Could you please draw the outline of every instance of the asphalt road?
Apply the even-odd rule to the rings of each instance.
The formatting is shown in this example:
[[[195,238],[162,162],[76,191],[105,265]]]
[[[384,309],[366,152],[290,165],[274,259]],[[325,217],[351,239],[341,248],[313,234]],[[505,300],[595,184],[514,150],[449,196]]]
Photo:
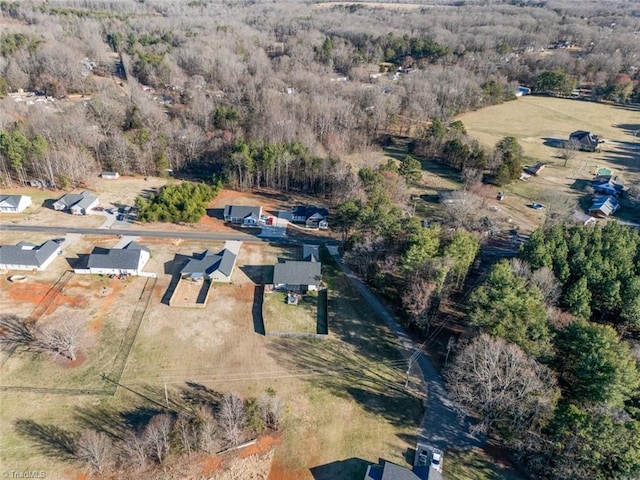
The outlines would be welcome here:
[[[412,365],[412,372],[416,373],[418,369],[426,387],[425,412],[417,436],[417,442],[425,446],[438,448],[445,451],[453,447],[483,446],[486,441],[484,438],[476,438],[468,433],[468,424],[459,417],[452,407],[452,403],[448,396],[445,381],[427,357],[419,353],[416,360]],[[405,357],[409,357],[420,348],[397,322],[394,317],[363,282],[342,261],[337,247],[329,247],[329,251],[349,280],[373,309],[400,340],[403,348]]]
[[[266,242],[270,243],[295,244],[303,243],[318,244],[326,243],[326,239],[315,240],[307,236],[300,238],[295,234],[284,237],[280,235],[272,237],[255,235],[239,232],[235,233],[216,233],[199,231],[187,232],[175,232],[135,229],[134,228],[116,229],[44,226],[17,224],[0,224],[0,231],[24,231],[44,233],[61,234],[71,233],[89,235],[102,235],[150,237],[157,238],[174,238],[192,240],[203,240],[222,241],[233,240],[249,242]]]

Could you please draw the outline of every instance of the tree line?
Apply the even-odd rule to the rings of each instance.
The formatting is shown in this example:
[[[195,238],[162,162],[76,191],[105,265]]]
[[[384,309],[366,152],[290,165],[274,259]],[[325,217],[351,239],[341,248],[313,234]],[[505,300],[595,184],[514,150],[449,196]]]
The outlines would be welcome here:
[[[560,5],[510,5],[494,3],[480,6],[468,1],[464,6],[434,5],[405,16],[385,9],[331,7],[308,10],[303,6],[224,4],[219,12],[206,2],[192,2],[176,5],[160,0],[118,6],[102,1],[80,3],[69,0],[55,6],[7,1],[0,14],[12,20],[0,36],[0,123],[0,131],[11,134],[18,128],[30,139],[44,137],[48,150],[22,164],[0,152],[2,183],[37,178],[52,186],[76,186],[88,181],[103,169],[148,175],[191,170],[208,178],[215,169],[239,170],[229,176],[235,185],[258,183],[285,185],[295,183],[312,191],[326,190],[315,171],[341,171],[347,167],[334,168],[336,160],[351,153],[373,150],[378,137],[404,123],[414,125],[438,119],[447,126],[457,113],[512,99],[516,84],[525,84],[542,93],[565,94],[576,84],[588,84],[608,98],[624,101],[638,97],[637,72],[632,69],[639,50],[632,34],[640,28],[629,5],[609,3],[599,10],[568,0]],[[307,174],[285,181],[281,173],[248,176],[236,164],[249,161],[239,145],[276,146],[277,155],[293,155]],[[492,155],[485,160],[468,138],[447,138],[441,147],[452,163],[491,163]],[[52,97],[56,100],[38,103],[31,97],[18,102],[6,95],[21,89]],[[577,51],[560,48],[539,52],[550,45],[567,42],[581,46]]]
[[[567,479],[635,478],[640,472],[640,372],[637,342],[639,327],[637,315],[639,298],[637,284],[640,278],[640,234],[632,228],[611,222],[602,227],[556,225],[547,230],[536,230],[517,258],[498,262],[491,269],[486,279],[469,297],[467,318],[473,333],[463,342],[446,373],[452,394],[460,410],[478,420],[475,429],[498,435],[531,472],[546,478]]]

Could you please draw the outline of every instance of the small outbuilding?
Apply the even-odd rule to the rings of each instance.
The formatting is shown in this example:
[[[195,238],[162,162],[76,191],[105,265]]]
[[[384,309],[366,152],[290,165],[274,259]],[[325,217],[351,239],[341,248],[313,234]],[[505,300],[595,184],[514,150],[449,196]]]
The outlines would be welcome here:
[[[120,176],[118,172],[102,172],[100,176],[101,176],[101,178],[109,180],[115,180],[119,178]]]
[[[20,195],[0,195],[0,212],[5,213],[20,213],[33,204],[30,196]]]

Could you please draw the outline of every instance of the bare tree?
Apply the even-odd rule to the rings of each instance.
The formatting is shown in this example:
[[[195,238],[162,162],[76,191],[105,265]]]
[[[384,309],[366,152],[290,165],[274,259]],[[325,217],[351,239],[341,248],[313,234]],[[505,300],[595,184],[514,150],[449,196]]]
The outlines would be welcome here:
[[[6,347],[19,348],[26,351],[46,352],[72,361],[76,360],[76,356],[83,330],[81,321],[74,318],[68,318],[43,327],[39,327],[13,315],[0,317],[0,344]]]
[[[85,430],[81,435],[77,441],[76,456],[85,464],[95,471],[100,472],[109,465],[113,458],[114,448],[111,439],[103,432],[98,432],[94,430]]]
[[[158,463],[162,464],[166,459],[170,451],[170,439],[173,423],[172,416],[166,413],[162,413],[154,416],[147,425],[144,431],[144,439],[150,450],[150,454],[155,458]]]
[[[197,429],[193,418],[181,413],[176,421],[174,425],[174,431],[176,434],[178,440],[182,446],[183,451],[189,456],[197,446]]]
[[[474,427],[474,431],[485,432],[499,427],[515,433],[523,432],[533,427],[540,426],[551,414],[558,396],[557,382],[551,370],[525,354],[519,347],[502,339],[483,334],[472,341],[460,351],[446,372],[447,383],[453,399],[461,413],[477,418],[480,422]]]
[[[198,433],[197,437],[198,443],[198,448],[203,451],[209,453],[214,453],[220,446],[219,430],[214,416],[209,407],[203,406],[197,411],[196,420],[198,427]]]
[[[436,284],[428,281],[422,278],[412,279],[407,283],[406,294],[402,296],[402,300],[403,306],[415,324],[422,328],[427,326],[428,313],[431,306],[434,294],[436,290]]]
[[[284,415],[285,407],[283,400],[272,391],[269,391],[262,394],[259,398],[258,402],[262,419],[265,425],[274,430],[279,430]]]
[[[562,150],[560,156],[564,161],[564,166],[566,167],[569,160],[572,160],[580,149],[580,142],[574,139],[567,140],[569,141],[564,141],[562,145]]]
[[[52,353],[54,355],[58,355],[71,361],[75,361],[80,339],[83,332],[82,324],[76,319],[71,318],[63,320],[56,324],[50,325],[39,329],[37,336],[37,343],[42,350]]]
[[[241,442],[243,435],[243,430],[246,418],[245,403],[243,399],[236,393],[232,393],[224,396],[222,403],[219,417],[223,435],[226,440],[233,446],[237,445]]]
[[[123,453],[128,463],[137,468],[143,468],[147,465],[148,453],[147,445],[143,436],[132,431],[129,432],[124,441]]]
[[[546,267],[543,267],[532,272],[530,278],[532,283],[538,287],[543,296],[543,300],[547,306],[553,306],[557,303],[561,293],[561,287],[559,282],[552,271]]]

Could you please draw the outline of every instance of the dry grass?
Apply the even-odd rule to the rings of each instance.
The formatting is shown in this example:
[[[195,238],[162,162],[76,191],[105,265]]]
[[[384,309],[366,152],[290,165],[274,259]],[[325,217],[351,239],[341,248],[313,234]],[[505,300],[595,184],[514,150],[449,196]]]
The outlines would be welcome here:
[[[313,8],[320,9],[330,8],[338,6],[343,6],[343,7],[355,5],[369,8],[389,10],[406,11],[412,11],[432,7],[429,5],[409,3],[386,3],[368,2],[355,1],[351,2],[334,2],[318,3],[313,6]]]
[[[263,307],[263,317],[266,332],[285,332],[290,333],[313,334],[317,333],[318,301],[318,296],[317,292],[310,292],[300,297],[297,305],[291,305],[287,304],[287,294],[284,292],[276,291],[265,293]]]

